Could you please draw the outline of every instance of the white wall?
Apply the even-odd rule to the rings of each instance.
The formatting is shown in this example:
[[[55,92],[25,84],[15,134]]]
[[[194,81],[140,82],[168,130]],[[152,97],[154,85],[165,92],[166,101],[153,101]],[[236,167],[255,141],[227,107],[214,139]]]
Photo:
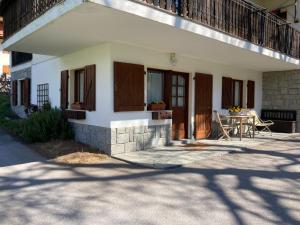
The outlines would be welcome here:
[[[235,67],[212,63],[210,62],[206,62],[182,56],[177,56],[178,61],[176,66],[172,66],[169,60],[169,54],[157,52],[127,45],[117,44],[111,45],[112,61],[119,61],[131,63],[143,64],[145,67],[163,69],[190,73],[189,115],[190,126],[189,127],[190,134],[192,133],[194,118],[194,86],[193,77],[196,72],[211,74],[213,75],[213,109],[224,112],[225,113],[227,111],[221,110],[222,86],[222,77],[226,76],[242,80],[244,80],[244,105],[246,105],[247,80],[254,80],[256,85],[255,96],[255,109],[260,113],[262,100],[262,73],[238,68],[238,65]],[[128,116],[129,113],[114,114],[119,118],[125,120]],[[130,115],[138,117],[141,113],[130,114]],[[115,121],[110,124],[116,126]]]
[[[261,106],[262,92],[261,88],[262,84],[262,75],[261,73],[230,66],[201,61],[196,59],[189,58],[181,55],[177,55],[178,62],[176,66],[172,66],[169,61],[169,54],[142,48],[121,44],[114,43],[112,44],[104,44],[94,47],[82,50],[78,52],[58,58],[39,56],[34,57],[32,69],[32,103],[36,103],[36,90],[37,84],[45,83],[49,83],[50,91],[50,100],[53,106],[59,107],[60,103],[60,71],[68,69],[71,70],[92,64],[96,64],[96,112],[87,112],[87,119],[79,122],[82,123],[107,127],[121,127],[153,124],[162,123],[170,123],[170,121],[151,121],[151,112],[122,112],[114,113],[113,104],[113,62],[116,61],[141,64],[145,65],[145,71],[147,67],[171,70],[190,73],[189,118],[191,122],[190,127],[190,133],[192,128],[194,105],[193,107],[194,92],[193,77],[195,72],[213,74],[213,108],[221,111],[222,76],[229,76],[233,78],[245,80],[244,85],[244,95],[246,99],[246,80],[254,80],[256,83],[255,109],[260,112]],[[243,103],[247,104],[245,98]]]
[[[0,75],[4,74],[3,73],[3,66],[6,65],[10,65],[10,56],[8,52],[4,52],[0,50]]]
[[[32,73],[32,95],[31,97],[33,105],[37,103],[37,84],[49,83],[49,96],[52,106],[60,107],[60,73],[64,70],[71,70],[83,67],[87,65],[96,64],[96,88],[97,86],[96,95],[96,101],[97,112],[87,112],[87,119],[84,121],[80,121],[83,123],[104,126],[110,126],[106,119],[108,115],[102,113],[107,113],[102,109],[105,108],[107,103],[106,96],[108,92],[107,80],[111,76],[110,65],[110,54],[109,45],[102,45],[91,48],[82,50],[78,52],[58,58],[42,56],[35,56],[33,60]]]

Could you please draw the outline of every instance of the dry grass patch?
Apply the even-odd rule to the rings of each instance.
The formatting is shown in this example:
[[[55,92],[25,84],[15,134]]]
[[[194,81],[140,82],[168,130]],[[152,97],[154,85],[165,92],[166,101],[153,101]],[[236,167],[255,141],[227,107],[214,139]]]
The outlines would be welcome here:
[[[54,161],[59,163],[74,164],[96,164],[104,161],[109,159],[110,157],[105,154],[101,153],[98,149],[92,148],[86,145],[70,140],[56,140],[45,143],[40,143],[30,144],[30,147],[46,158]]]

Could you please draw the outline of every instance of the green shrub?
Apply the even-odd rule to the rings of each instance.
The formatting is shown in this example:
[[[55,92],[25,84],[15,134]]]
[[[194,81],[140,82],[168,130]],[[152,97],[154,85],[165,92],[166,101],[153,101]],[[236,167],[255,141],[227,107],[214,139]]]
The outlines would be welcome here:
[[[56,108],[52,109],[50,103],[44,105],[43,110],[32,113],[27,119],[8,119],[5,117],[11,117],[13,114],[10,107],[10,100],[9,96],[0,95],[0,126],[5,128],[12,133],[23,138],[25,141],[32,142],[45,142],[54,139],[69,139],[73,138],[73,133],[71,128],[66,120],[63,115],[62,111]]]
[[[56,108],[45,111],[37,112],[30,115],[28,119],[25,120],[23,127],[22,137],[29,142],[45,142],[54,139],[68,139],[73,137],[73,134],[68,122],[64,119],[63,112]]]
[[[14,120],[0,119],[0,126],[4,127],[6,129],[10,132],[18,136],[22,136],[24,123],[24,120],[18,119],[20,120]]]
[[[6,95],[1,95],[0,93],[0,119],[2,119],[11,115],[12,114],[10,106],[10,97]]]

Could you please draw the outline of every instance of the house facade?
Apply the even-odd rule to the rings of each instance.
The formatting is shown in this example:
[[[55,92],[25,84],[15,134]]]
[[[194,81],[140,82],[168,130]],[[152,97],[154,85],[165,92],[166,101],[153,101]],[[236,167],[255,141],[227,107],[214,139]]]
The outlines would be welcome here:
[[[10,57],[9,52],[3,50],[1,44],[3,40],[3,20],[4,19],[0,18],[0,50],[0,76],[5,74],[6,76],[10,75]]]
[[[4,18],[4,48],[13,51],[12,56],[13,65],[12,70],[12,107],[21,117],[26,117],[26,109],[33,104],[39,107],[48,102],[54,107],[62,108],[74,128],[76,140],[101,149],[111,155],[140,150],[168,144],[173,140],[196,139],[208,138],[213,132],[214,126],[212,111],[217,110],[224,113],[230,106],[237,105],[244,108],[252,108],[260,113],[263,103],[263,77],[265,72],[278,71],[295,71],[299,70],[300,42],[300,35],[296,29],[256,5],[243,1],[199,0],[156,1],[128,0],[95,0],[91,1],[75,0],[51,0],[29,1],[23,6],[20,0],[2,1],[1,14]],[[28,11],[28,18],[19,16],[22,10]],[[15,24],[13,18],[17,18],[20,23]]]

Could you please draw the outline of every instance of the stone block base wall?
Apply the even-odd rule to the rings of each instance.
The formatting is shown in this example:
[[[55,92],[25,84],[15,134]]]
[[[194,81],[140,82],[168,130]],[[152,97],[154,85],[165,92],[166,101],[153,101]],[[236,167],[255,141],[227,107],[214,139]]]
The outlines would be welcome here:
[[[300,132],[300,74],[300,70],[295,70],[291,71],[269,72],[263,74],[263,90],[262,109],[270,109],[291,110],[297,110],[297,132]]]
[[[171,138],[171,125],[140,126],[138,127],[114,128],[108,128],[96,126],[75,123],[71,123],[75,134],[75,140],[89,145],[93,147],[98,148],[106,153],[110,155],[115,155],[130,152],[150,149],[154,147],[163,146],[170,144]]]
[[[17,80],[28,78],[31,78],[31,69],[30,67],[28,68],[17,71],[12,72],[11,75],[11,79],[12,81]],[[12,106],[12,108],[13,112],[17,114],[18,116],[22,118],[26,118],[27,116],[27,114],[25,112],[25,107],[21,105],[16,105],[18,106]]]

